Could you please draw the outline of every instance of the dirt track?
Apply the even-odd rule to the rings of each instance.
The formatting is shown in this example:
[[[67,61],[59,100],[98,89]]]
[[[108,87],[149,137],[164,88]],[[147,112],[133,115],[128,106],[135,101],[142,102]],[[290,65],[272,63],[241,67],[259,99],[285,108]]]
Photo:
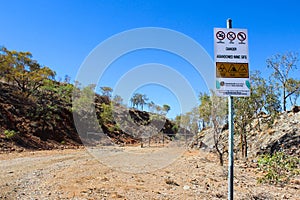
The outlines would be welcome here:
[[[174,162],[164,168],[155,171],[142,173],[128,173],[120,171],[102,164],[84,149],[76,150],[59,150],[32,152],[28,152],[9,154],[0,154],[0,199],[128,199],[132,200],[141,199],[183,199],[227,199],[227,168],[218,166],[217,159],[214,154],[198,151],[187,151]],[[257,184],[256,177],[255,168],[246,167],[244,163],[236,162],[235,171],[235,199],[299,199],[300,193],[300,186],[295,184],[289,185],[284,188],[266,185]],[[151,151],[151,148],[145,148],[144,151]]]

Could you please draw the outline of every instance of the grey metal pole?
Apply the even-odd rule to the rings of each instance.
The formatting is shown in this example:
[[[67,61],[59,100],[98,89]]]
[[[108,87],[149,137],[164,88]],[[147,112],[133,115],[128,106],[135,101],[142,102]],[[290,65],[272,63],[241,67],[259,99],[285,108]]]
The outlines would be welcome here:
[[[229,146],[228,153],[229,157],[228,158],[228,200],[233,200],[233,187],[234,169],[234,158],[233,154],[234,137],[233,139],[234,133],[234,129],[233,110],[233,98],[234,97],[230,96],[228,98],[228,121],[229,127],[228,146]],[[232,21],[231,19],[227,19],[227,27],[228,29],[232,28]]]

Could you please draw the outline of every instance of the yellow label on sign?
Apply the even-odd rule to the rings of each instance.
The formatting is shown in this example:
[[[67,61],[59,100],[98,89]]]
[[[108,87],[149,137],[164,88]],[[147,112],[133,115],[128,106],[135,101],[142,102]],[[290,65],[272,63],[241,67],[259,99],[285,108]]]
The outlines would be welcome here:
[[[219,78],[249,78],[249,72],[248,63],[223,63],[217,62],[216,65],[216,77]]]

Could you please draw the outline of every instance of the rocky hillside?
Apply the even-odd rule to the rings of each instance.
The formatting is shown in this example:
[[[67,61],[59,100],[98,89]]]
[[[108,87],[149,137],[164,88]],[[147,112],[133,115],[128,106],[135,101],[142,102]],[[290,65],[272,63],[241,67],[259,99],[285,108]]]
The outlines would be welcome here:
[[[12,150],[17,147],[28,149],[47,149],[56,148],[62,144],[67,144],[70,146],[74,145],[77,146],[81,144],[80,138],[76,132],[73,122],[72,113],[68,110],[69,105],[65,105],[63,101],[56,101],[56,108],[51,108],[48,103],[53,100],[52,97],[46,95],[41,99],[33,97],[29,98],[24,97],[15,87],[4,83],[0,83],[0,128],[1,138],[0,137],[1,146],[0,147],[2,151],[8,150]],[[10,136],[6,135],[11,132]]]
[[[39,91],[35,94],[27,97],[14,86],[9,84],[0,82],[0,152],[11,151],[21,151],[25,149],[44,149],[67,148],[72,148],[82,146],[82,141],[86,144],[93,144],[94,140],[81,141],[89,138],[79,137],[78,131],[75,127],[73,117],[71,101],[71,97],[72,91],[65,95],[65,89],[61,90],[62,87],[67,88],[71,85],[58,83],[51,90],[47,89]],[[153,129],[153,123],[147,126],[152,119],[153,114],[142,111],[131,109],[129,111],[130,117],[130,123],[122,124],[122,128],[115,128],[119,123],[128,111],[128,110],[120,107],[114,110],[121,113],[117,113],[112,120],[104,120],[100,118],[103,111],[101,105],[110,105],[109,99],[105,96],[96,95],[95,102],[96,111],[100,125],[104,134],[112,141],[117,144],[135,144],[140,142],[140,135],[134,134],[133,124],[138,125],[142,125],[146,128]],[[155,121],[160,125],[161,131],[166,135],[166,139],[175,134],[172,128],[174,124],[164,118]],[[82,123],[90,123],[83,120]]]
[[[276,118],[273,123],[269,123],[272,121],[270,116],[263,114],[259,116],[259,118],[254,120],[247,128],[248,155],[250,157],[254,157],[260,154],[267,153],[273,153],[276,151],[284,151],[290,154],[296,155],[300,157],[300,106],[295,106],[291,111],[280,113]],[[204,149],[214,151],[213,133],[212,129],[206,129],[201,132],[198,139],[202,142],[202,148]],[[235,146],[234,149],[236,156],[240,156],[240,136],[237,134],[235,134],[234,141]],[[222,140],[221,144],[224,146],[224,150],[227,151],[228,141],[228,131],[227,129],[222,132]]]

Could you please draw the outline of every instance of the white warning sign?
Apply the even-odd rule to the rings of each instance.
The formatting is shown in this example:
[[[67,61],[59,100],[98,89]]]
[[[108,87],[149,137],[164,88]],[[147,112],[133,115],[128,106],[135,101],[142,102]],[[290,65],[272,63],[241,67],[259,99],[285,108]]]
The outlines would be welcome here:
[[[219,96],[250,96],[249,64],[248,47],[248,34],[247,29],[236,29],[218,28],[214,28],[214,52],[216,67],[216,94]]]
[[[219,28],[215,28],[214,31],[215,38],[214,40],[215,62],[221,62],[242,63],[248,63],[248,36],[247,29],[231,29]]]

